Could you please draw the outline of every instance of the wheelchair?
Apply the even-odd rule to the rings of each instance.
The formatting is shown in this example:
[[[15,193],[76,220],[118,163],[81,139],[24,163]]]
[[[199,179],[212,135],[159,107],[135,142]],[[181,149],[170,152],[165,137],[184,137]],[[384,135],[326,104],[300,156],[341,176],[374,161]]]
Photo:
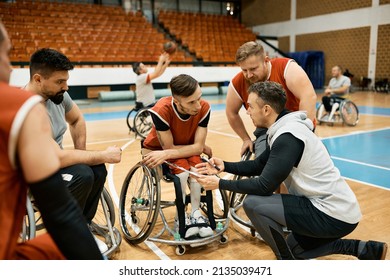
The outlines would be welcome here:
[[[246,194],[231,192],[229,198],[229,205],[230,209],[229,211],[232,218],[234,220],[241,225],[249,228],[252,237],[256,237],[256,230],[242,208],[243,207],[243,203],[246,197]],[[255,154],[248,150],[241,156],[241,161],[245,161],[249,160],[254,159]],[[234,175],[232,180],[239,180],[247,178],[243,176],[238,175]],[[285,234],[289,234],[290,230],[285,227],[284,226],[283,231]]]
[[[248,227],[252,236],[255,237],[256,233],[256,230],[252,224],[242,208],[245,197],[246,199],[246,194],[231,192],[230,194],[229,203],[230,209],[229,211],[232,218],[233,219],[240,224],[246,227]],[[254,153],[253,153],[248,150],[241,156],[241,161],[246,161],[251,159],[254,157]],[[238,175],[234,175],[233,179],[231,180],[240,180],[244,178],[243,176]]]
[[[319,107],[317,109],[316,115],[318,123],[320,126],[322,123],[326,123],[331,125],[338,124],[345,124],[349,126],[356,126],[359,120],[359,111],[356,105],[351,101],[347,99],[344,99],[340,101],[339,107],[336,111],[334,115],[330,120],[329,117],[329,112],[327,112],[323,115],[321,116],[319,115],[321,111],[320,109],[323,104],[322,102]]]
[[[106,244],[108,249],[104,252],[101,253],[108,258],[115,252],[118,250],[122,240],[122,237],[119,231],[115,226],[115,208],[111,197],[106,188],[103,188],[98,208],[94,218],[89,226],[92,233],[102,239]],[[33,198],[29,195],[27,201],[27,211],[22,228],[21,239],[24,241],[32,239],[36,236],[36,232],[44,228],[44,225],[39,211],[33,202]]]
[[[201,194],[201,200],[200,209],[208,218],[209,224],[199,224],[195,226],[210,226],[214,234],[211,236],[194,239],[185,239],[185,233],[188,228],[195,225],[185,225],[185,208],[190,200],[190,196],[186,195],[185,203],[183,202],[180,181],[178,177],[169,172],[169,167],[165,163],[156,168],[150,169],[141,162],[137,162],[129,171],[123,183],[120,195],[119,208],[119,216],[122,233],[127,242],[131,244],[138,244],[144,241],[158,242],[170,245],[176,247],[175,253],[180,256],[186,252],[186,246],[195,247],[202,246],[218,240],[222,244],[227,243],[228,239],[224,233],[227,229],[229,224],[228,211],[228,202],[226,192],[222,190],[206,191],[206,195]],[[166,189],[172,181],[174,183],[175,193],[175,197],[170,200],[162,200],[162,188]],[[174,221],[174,226],[171,227],[166,215],[163,211],[167,212],[169,207],[175,207],[179,222]],[[220,203],[213,199],[213,194],[220,197]]]
[[[129,132],[134,132],[137,137],[138,135],[141,139],[145,139],[146,137],[149,133],[152,128],[153,124],[152,119],[148,110],[151,106],[145,107],[144,106],[142,102],[136,102],[136,104],[134,108],[130,110],[126,118],[126,122],[129,129]],[[134,117],[131,116],[135,113]]]

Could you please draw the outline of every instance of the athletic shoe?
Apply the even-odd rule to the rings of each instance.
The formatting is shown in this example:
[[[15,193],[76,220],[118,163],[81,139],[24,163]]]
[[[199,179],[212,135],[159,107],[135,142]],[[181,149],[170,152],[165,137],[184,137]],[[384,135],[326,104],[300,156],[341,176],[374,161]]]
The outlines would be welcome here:
[[[193,239],[197,237],[199,233],[199,228],[193,225],[196,223],[196,222],[193,217],[189,216],[186,215],[186,225],[188,228],[185,233],[185,239]],[[188,227],[189,226],[191,227]]]
[[[101,240],[94,235],[93,236],[94,238],[96,243],[97,243],[99,249],[102,254],[106,252],[107,250],[108,252],[108,247],[106,243]]]
[[[203,216],[201,214],[200,210],[198,209],[194,211],[192,217],[195,224],[208,224],[208,220]],[[213,234],[213,230],[208,226],[200,226],[202,227],[198,227],[199,236],[201,237],[205,237],[212,236]]]
[[[369,240],[371,241],[366,242],[365,248],[363,249],[363,253],[362,253],[357,257],[361,260],[384,260],[386,256],[387,250],[387,244],[382,242],[374,241]]]

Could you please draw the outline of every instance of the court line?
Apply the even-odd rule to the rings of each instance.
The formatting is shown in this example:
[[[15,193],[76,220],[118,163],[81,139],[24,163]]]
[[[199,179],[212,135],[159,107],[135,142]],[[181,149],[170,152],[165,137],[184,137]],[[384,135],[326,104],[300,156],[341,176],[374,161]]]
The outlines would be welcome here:
[[[366,163],[358,161],[348,159],[335,156],[331,156],[332,159],[334,159],[338,160],[352,163],[369,167],[377,168],[378,169],[382,169],[388,171],[390,171],[390,168],[385,167],[371,164]]]
[[[108,184],[111,196],[117,208],[118,210],[119,208],[119,198],[115,184],[113,179],[113,175],[115,166],[115,164],[109,164],[108,173],[107,175],[108,179]],[[157,245],[153,242],[149,241],[144,241],[145,244],[150,248],[152,252],[158,256],[161,260],[171,260],[163,251],[159,249]],[[129,146],[136,141],[133,139],[129,141],[126,144],[121,147],[122,151],[123,151]]]

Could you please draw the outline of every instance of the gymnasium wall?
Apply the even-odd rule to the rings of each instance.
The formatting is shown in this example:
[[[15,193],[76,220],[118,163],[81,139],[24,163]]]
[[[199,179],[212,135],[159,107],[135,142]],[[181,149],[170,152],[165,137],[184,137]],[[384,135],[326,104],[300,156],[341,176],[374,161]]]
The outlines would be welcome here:
[[[354,75],[353,84],[358,85],[361,77],[370,77],[373,81],[385,78],[390,78],[390,50],[389,46],[390,34],[390,0],[329,0],[323,1],[301,0],[256,0],[252,1],[242,1],[242,23],[252,28],[253,31],[260,35],[278,37],[278,44],[280,49],[285,52],[306,51],[323,51],[325,56],[325,80],[326,85],[331,77],[331,68],[336,64],[348,69]]]

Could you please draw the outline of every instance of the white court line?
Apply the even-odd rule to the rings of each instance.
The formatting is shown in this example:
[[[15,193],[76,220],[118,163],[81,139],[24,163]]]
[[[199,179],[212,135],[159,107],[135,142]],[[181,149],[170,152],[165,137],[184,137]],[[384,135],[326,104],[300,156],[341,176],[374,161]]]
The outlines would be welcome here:
[[[331,139],[345,137],[353,135],[364,134],[375,132],[386,130],[390,129],[390,127],[386,127],[384,128],[372,130],[360,131],[353,131],[348,133],[335,136],[324,137],[320,137],[321,140],[327,139]]]
[[[108,172],[107,176],[108,180],[108,184],[111,196],[117,208],[118,210],[119,208],[119,198],[115,184],[113,178],[113,176],[115,164],[109,164]],[[152,242],[148,241],[143,242],[153,251],[153,253],[157,255],[162,260],[172,260]],[[131,140],[121,147],[122,150],[124,150],[136,140],[134,139]]]
[[[344,158],[333,156],[330,157],[333,159],[334,159],[338,160],[352,163],[365,166],[371,167],[379,169],[384,169],[382,170],[390,171],[390,168],[385,167],[381,166],[374,165],[372,164],[368,164],[363,162],[352,160],[351,160]]]

